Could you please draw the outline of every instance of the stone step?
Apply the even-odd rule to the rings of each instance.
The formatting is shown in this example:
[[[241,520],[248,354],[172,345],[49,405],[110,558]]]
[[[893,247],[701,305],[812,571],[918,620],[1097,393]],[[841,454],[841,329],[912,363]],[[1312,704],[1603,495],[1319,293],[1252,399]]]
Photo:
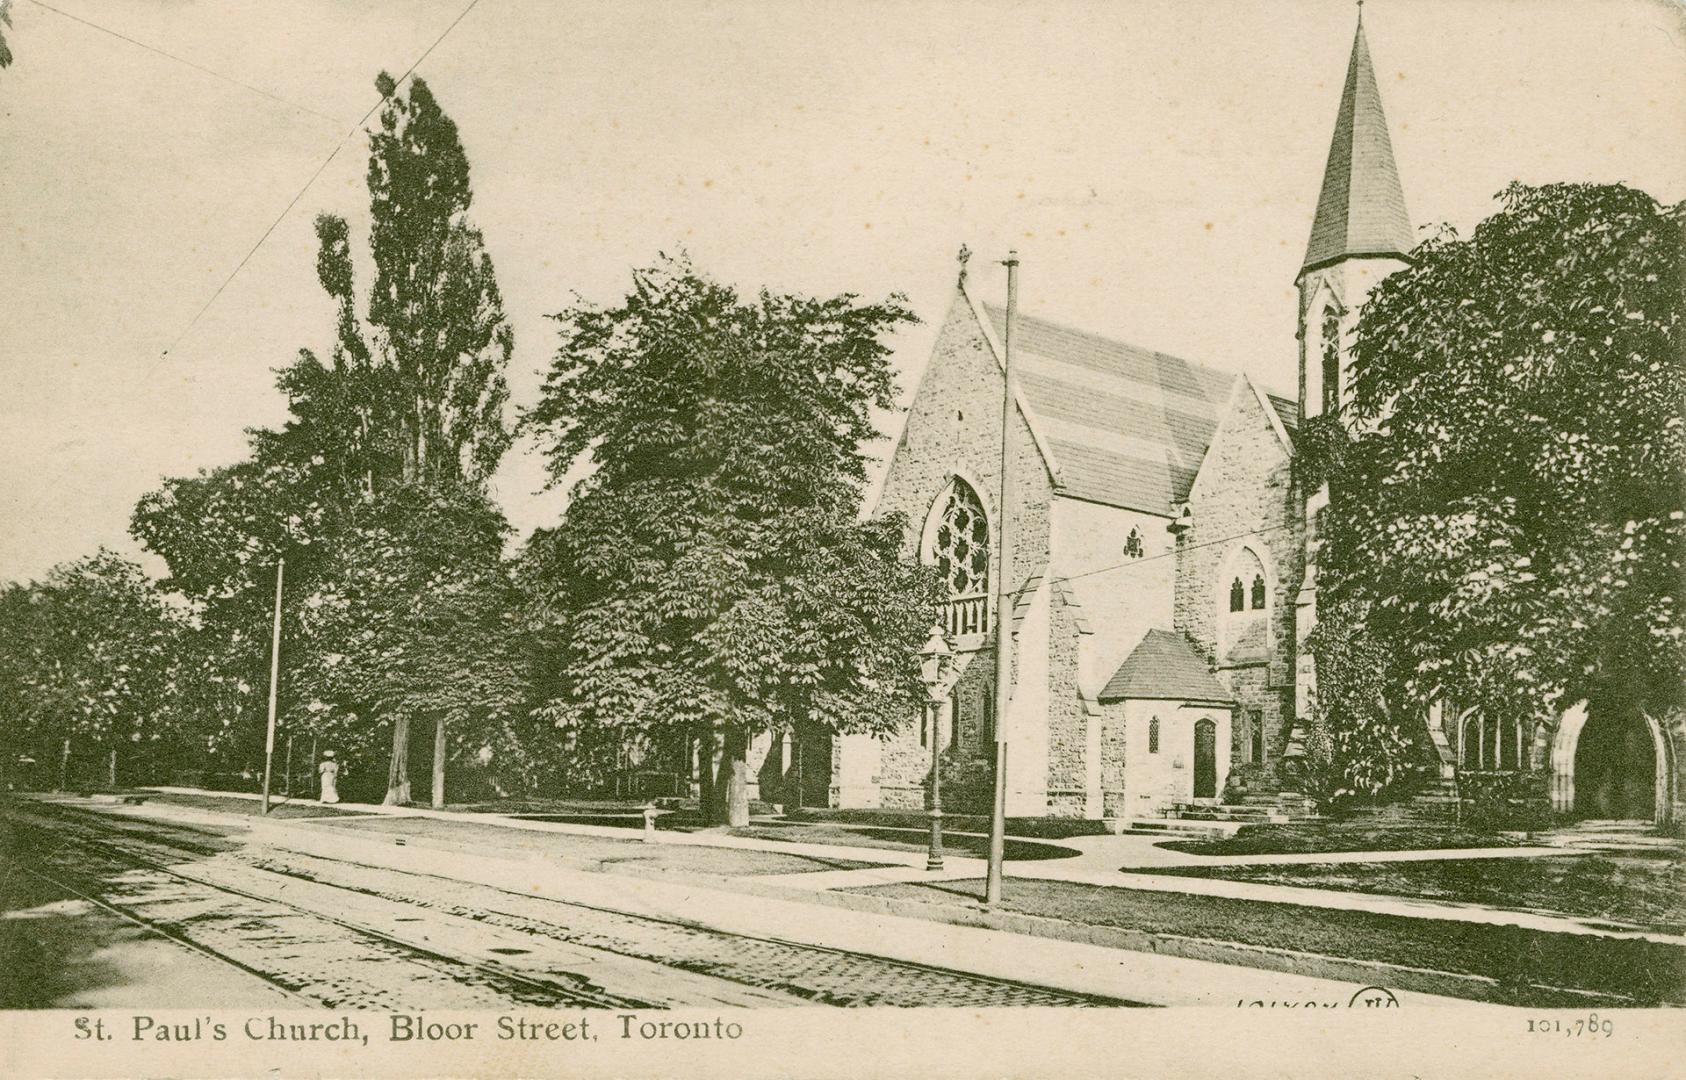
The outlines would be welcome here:
[[[1122,834],[1154,835],[1184,839],[1220,839],[1233,835],[1239,827],[1233,823],[1188,821],[1177,819],[1132,819],[1118,831]]]
[[[1280,823],[1288,820],[1288,816],[1271,809],[1260,807],[1210,806],[1165,810],[1165,818],[1195,821],[1221,821],[1245,823]]]

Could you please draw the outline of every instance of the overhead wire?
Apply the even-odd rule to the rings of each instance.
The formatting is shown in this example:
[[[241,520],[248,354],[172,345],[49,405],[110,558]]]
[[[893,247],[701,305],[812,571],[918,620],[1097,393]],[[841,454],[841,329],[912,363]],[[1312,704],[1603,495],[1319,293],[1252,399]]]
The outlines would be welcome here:
[[[1181,553],[1224,544],[1281,531],[1293,527],[1292,523],[1271,526],[1187,546],[1160,554],[1131,559],[1127,561],[1074,574],[1061,575],[1059,580],[1070,581],[1131,568],[1142,564],[1176,556]]]
[[[215,290],[161,355],[166,358],[196,326],[204,315],[222,294],[332,162],[348,140],[356,134],[376,111],[390,99],[391,94],[385,94],[339,139],[326,157]],[[394,82],[392,93],[415,73],[416,69],[481,1],[471,0],[458,15]]]
[[[75,22],[159,56],[188,67],[288,107],[314,116],[331,123],[338,123],[337,118],[238,79],[229,75],[125,34],[106,26],[39,0],[28,0],[34,5],[68,20]]]

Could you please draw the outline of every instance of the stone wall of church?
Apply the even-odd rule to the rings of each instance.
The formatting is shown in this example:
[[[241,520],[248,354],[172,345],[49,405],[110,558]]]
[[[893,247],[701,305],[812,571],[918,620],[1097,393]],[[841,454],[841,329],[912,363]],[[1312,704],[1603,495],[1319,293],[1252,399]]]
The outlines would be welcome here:
[[[1282,758],[1292,720],[1295,658],[1294,603],[1302,575],[1302,521],[1293,488],[1290,457],[1256,395],[1245,386],[1233,399],[1233,411],[1222,419],[1190,494],[1192,525],[1177,538],[1175,626],[1193,640],[1241,706],[1233,726],[1232,761],[1247,762],[1248,716],[1258,717],[1264,728],[1264,755],[1267,768]],[[1248,546],[1263,564],[1269,591],[1266,610],[1254,613],[1250,606],[1236,617],[1229,612],[1229,589],[1235,566],[1251,566],[1238,551]]]
[[[958,292],[934,345],[929,365],[909,410],[904,430],[894,452],[874,514],[902,513],[907,520],[906,551],[916,553],[923,525],[935,499],[956,474],[971,483],[989,515],[992,534],[991,569],[997,568],[1003,375],[968,301]],[[1014,518],[1014,573],[1021,580],[1033,573],[1047,573],[1052,487],[1047,468],[1022,415],[1015,413],[1009,448],[1017,503]],[[920,744],[920,717],[911,714],[901,730],[881,742],[874,782],[881,806],[914,807],[923,805],[929,771],[929,746]],[[994,670],[993,643],[969,654],[970,674],[962,698],[962,753],[983,758],[994,753],[981,739],[982,677]],[[1046,684],[1048,657],[1037,649],[1020,655],[1018,678]],[[1045,777],[1026,778],[1036,789],[1045,786]]]
[[[1172,626],[1175,565],[1173,536],[1166,529],[1169,517],[1057,496],[1051,513],[1055,575],[1066,583],[1059,593],[1077,605],[1067,610],[1061,603],[1050,645],[1050,813],[1089,816],[1105,816],[1108,754],[1122,753],[1122,745],[1109,742],[1105,722],[1080,695],[1087,694],[1091,702],[1149,629]]]
[[[1077,612],[1055,596],[1052,606],[1048,644],[1047,756],[1047,791],[1048,813],[1053,816],[1084,817],[1088,795],[1089,725],[1092,718],[1087,715],[1079,690],[1080,640]]]

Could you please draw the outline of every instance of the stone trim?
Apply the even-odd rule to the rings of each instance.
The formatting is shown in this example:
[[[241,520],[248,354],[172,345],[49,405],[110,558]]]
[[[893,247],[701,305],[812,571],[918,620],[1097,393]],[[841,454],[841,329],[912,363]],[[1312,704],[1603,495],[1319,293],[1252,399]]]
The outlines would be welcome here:
[[[1069,579],[1065,577],[1055,577],[1051,579],[1052,589],[1070,613],[1079,635],[1092,635],[1095,631],[1084,612],[1081,604]]]

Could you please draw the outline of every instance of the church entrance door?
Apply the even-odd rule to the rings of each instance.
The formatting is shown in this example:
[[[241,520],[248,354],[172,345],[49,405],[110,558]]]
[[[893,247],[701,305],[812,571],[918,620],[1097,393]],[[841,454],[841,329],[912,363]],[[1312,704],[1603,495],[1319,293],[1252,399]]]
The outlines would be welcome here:
[[[1217,797],[1216,782],[1217,773],[1216,762],[1216,724],[1211,718],[1202,718],[1194,725],[1194,757],[1193,798],[1213,798]]]
[[[1577,818],[1653,820],[1656,808],[1656,754],[1651,729],[1636,709],[1612,703],[1601,710],[1593,709],[1576,745],[1574,759],[1574,807]]]

